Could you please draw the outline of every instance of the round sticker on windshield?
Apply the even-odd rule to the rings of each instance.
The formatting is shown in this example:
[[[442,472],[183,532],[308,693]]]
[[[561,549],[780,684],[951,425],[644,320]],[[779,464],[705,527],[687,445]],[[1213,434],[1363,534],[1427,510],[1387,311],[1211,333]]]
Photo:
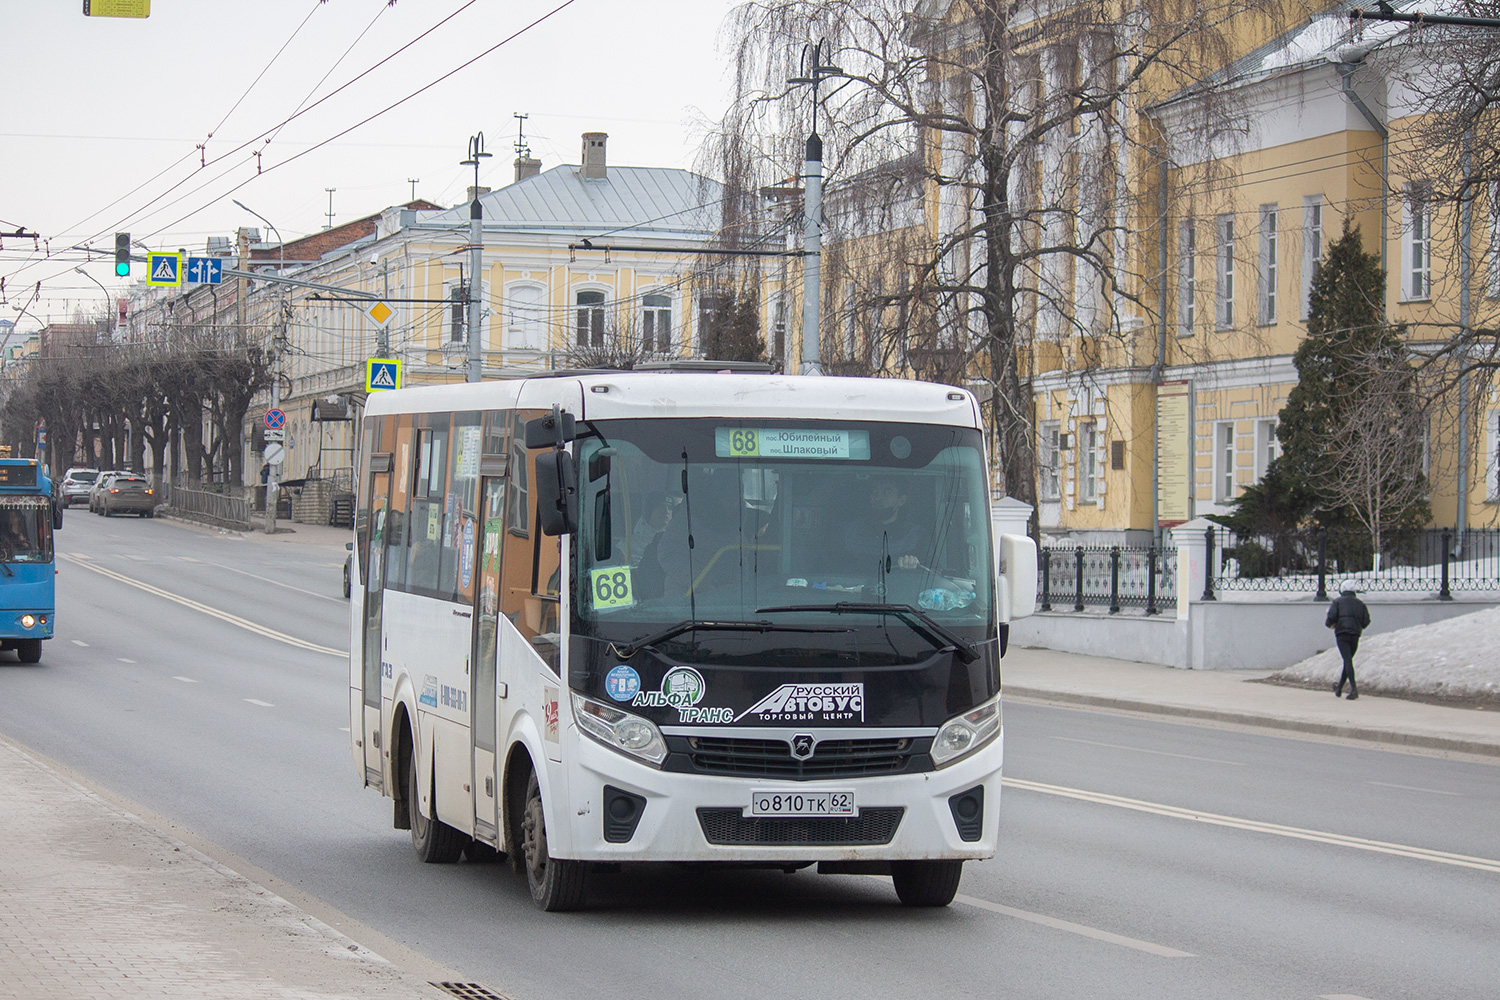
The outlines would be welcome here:
[[[890,440],[889,446],[892,456],[899,460],[905,460],[910,456],[912,448],[909,439],[901,435],[895,435]]]
[[[704,696],[706,686],[702,675],[695,669],[685,666],[678,666],[667,672],[662,681],[661,692],[670,706],[678,708],[690,707],[697,704]]]
[[[624,702],[632,700],[640,689],[640,678],[636,670],[624,664],[616,666],[609,671],[605,679],[605,686],[606,692],[613,700]]]

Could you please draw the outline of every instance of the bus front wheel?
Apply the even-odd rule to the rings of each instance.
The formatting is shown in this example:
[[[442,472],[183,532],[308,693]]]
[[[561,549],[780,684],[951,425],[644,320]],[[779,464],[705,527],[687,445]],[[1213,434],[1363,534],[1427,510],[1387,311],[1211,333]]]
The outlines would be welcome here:
[[[958,860],[939,861],[913,861],[892,863],[892,874],[895,891],[902,904],[911,907],[941,907],[949,905],[955,897],[961,879],[963,862]]]
[[[521,825],[521,851],[529,887],[534,903],[544,911],[566,911],[579,909],[583,905],[586,887],[587,863],[578,861],[550,858],[548,851],[544,809],[538,778],[533,770],[529,778]]]
[[[435,793],[431,820],[422,814],[418,789],[416,755],[412,752],[407,755],[407,798],[412,844],[419,858],[426,863],[445,864],[457,861],[468,838],[460,832],[444,823],[436,817]]]
[[[21,663],[30,664],[38,663],[41,659],[42,645],[42,639],[19,639],[16,644],[18,656]]]

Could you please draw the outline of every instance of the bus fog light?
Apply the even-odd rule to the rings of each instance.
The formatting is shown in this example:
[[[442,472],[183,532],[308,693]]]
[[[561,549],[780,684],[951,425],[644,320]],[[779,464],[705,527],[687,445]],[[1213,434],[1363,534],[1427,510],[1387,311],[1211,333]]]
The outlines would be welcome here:
[[[30,614],[25,614],[21,616],[20,621],[23,627],[30,629],[36,624],[36,620],[34,616]]]
[[[664,760],[667,752],[664,740],[658,728],[648,720],[573,693],[572,700],[574,715],[581,730],[590,737],[611,748],[657,765]]]
[[[935,766],[942,767],[966,756],[991,742],[1001,730],[1001,715],[999,696],[965,714],[949,720],[940,728],[933,742],[930,752]]]

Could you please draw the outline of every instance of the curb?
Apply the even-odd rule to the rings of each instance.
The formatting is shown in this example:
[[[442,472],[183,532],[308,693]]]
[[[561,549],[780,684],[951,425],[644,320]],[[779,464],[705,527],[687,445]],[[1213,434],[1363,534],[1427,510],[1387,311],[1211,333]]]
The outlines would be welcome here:
[[[1365,741],[1456,752],[1500,758],[1500,744],[1472,740],[1398,732],[1332,723],[1311,722],[1261,715],[1170,705],[1103,696],[1053,691],[1005,685],[1002,689],[1005,694],[1031,700],[1126,710],[1148,714],[1177,716]]]

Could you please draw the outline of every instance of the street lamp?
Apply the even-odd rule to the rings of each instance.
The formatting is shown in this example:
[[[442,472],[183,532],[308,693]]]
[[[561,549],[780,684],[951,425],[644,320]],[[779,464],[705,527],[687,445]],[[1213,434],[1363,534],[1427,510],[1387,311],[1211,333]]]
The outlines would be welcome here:
[[[484,136],[481,132],[469,138],[468,158],[460,162],[463,166],[473,166],[475,179],[470,209],[470,243],[471,261],[470,292],[468,310],[468,366],[466,382],[480,382],[482,374],[482,356],[479,332],[481,318],[480,299],[482,259],[482,224],[483,212],[480,200],[479,181],[479,170],[482,159],[493,155],[484,151]]]
[[[268,462],[265,503],[266,515],[266,534],[275,533],[276,511],[282,462]],[[280,390],[279,353],[276,349],[276,343],[273,339],[270,363],[272,381],[271,386],[271,410],[279,410]],[[231,199],[235,205],[250,213],[265,224],[277,237],[280,260],[278,267],[278,276],[284,269],[284,242],[278,229],[267,219],[239,201]],[[280,441],[272,442],[268,433],[267,452],[280,445]]]
[[[80,266],[73,268],[75,272],[88,278],[96,284],[101,290],[105,297],[106,306],[105,317],[108,322],[111,315],[111,296],[106,287]]]
[[[805,75],[789,79],[790,84],[811,84],[812,90],[811,127],[806,144],[804,171],[804,286],[803,295],[802,374],[821,374],[819,319],[821,244],[822,143],[815,127],[819,103],[818,89],[822,78],[842,73],[838,67],[823,62],[824,41],[806,44],[801,58]]]

